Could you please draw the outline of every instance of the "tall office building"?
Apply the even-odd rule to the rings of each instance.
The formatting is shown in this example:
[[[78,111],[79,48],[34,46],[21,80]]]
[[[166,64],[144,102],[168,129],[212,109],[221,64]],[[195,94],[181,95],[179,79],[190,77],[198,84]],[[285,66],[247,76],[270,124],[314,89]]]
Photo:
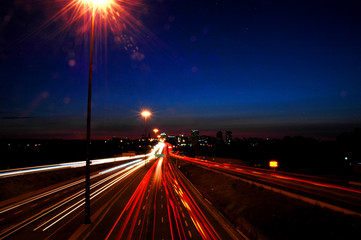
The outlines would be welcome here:
[[[197,130],[191,130],[191,140],[193,144],[194,142],[194,144],[198,142],[199,140],[199,131]]]
[[[222,131],[218,131],[216,135],[216,140],[218,144],[223,143],[223,132]]]
[[[227,144],[231,144],[232,140],[232,131],[226,131],[226,142]]]

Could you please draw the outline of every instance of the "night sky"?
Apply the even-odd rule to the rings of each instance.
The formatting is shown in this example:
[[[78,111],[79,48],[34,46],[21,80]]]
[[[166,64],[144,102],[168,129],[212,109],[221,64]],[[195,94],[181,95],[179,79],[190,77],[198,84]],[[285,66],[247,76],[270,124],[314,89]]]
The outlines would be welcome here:
[[[201,135],[215,136],[217,130],[232,131],[234,137],[281,137],[299,135],[331,140],[344,131],[349,131],[361,126],[361,2],[356,0],[335,1],[331,0],[276,1],[263,0],[145,0],[133,2],[135,6],[123,6],[132,18],[122,17],[115,20],[120,25],[114,29],[114,21],[106,25],[99,20],[96,29],[92,99],[92,139],[105,139],[114,136],[140,137],[144,130],[144,120],[140,115],[141,109],[149,109],[153,114],[148,122],[149,129],[156,127],[169,134],[190,133],[190,129],[198,129]],[[7,0],[0,2],[0,138],[46,138],[85,139],[90,35],[89,21],[84,17],[71,24],[67,24],[71,11],[55,19],[50,20],[69,0]]]

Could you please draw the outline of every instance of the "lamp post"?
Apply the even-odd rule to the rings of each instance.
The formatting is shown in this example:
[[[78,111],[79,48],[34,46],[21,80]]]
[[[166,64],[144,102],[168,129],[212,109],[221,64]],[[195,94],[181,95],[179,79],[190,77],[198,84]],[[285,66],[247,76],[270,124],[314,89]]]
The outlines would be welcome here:
[[[88,92],[87,111],[86,146],[86,152],[85,185],[85,224],[91,224],[90,213],[90,148],[91,126],[91,105],[92,83],[92,76],[94,44],[94,40],[95,18],[95,13],[96,9],[104,6],[111,0],[80,0],[85,3],[90,4],[90,8],[92,12],[91,17],[91,33],[90,52],[89,71]]]
[[[85,192],[85,224],[89,224],[91,223],[90,216],[90,161],[89,157],[90,153],[90,147],[91,125],[91,100],[92,78],[92,71],[93,59],[94,37],[95,15],[94,17],[95,12],[94,5],[93,7],[92,16],[91,37],[90,53],[89,72],[88,91],[87,112],[87,126],[86,143],[87,147],[86,154],[86,171]]]
[[[65,5],[62,9],[54,15],[49,23],[67,14],[67,24],[71,24],[77,21],[82,17],[85,17],[84,22],[87,26],[90,19],[91,21],[91,30],[89,64],[88,100],[87,101],[87,115],[86,138],[86,144],[85,189],[85,223],[90,225],[90,161],[91,117],[91,104],[92,82],[93,56],[95,29],[95,21],[104,22],[105,24],[113,24],[110,28],[113,31],[121,31],[124,29],[122,21],[118,21],[124,19],[126,23],[126,18],[134,18],[125,10],[124,6],[129,4],[125,1],[121,0],[68,0],[69,3]]]
[[[145,110],[140,114],[145,118],[145,133],[144,137],[146,138],[147,130],[147,119],[151,114],[149,111]]]

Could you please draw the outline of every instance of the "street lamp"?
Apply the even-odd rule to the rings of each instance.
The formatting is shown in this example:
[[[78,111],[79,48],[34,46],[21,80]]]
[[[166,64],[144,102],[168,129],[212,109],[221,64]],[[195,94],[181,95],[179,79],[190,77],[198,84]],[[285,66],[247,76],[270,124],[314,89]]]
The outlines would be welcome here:
[[[105,32],[108,28],[104,25],[111,25],[109,29],[114,32],[121,32],[125,28],[126,24],[134,29],[139,27],[140,24],[129,24],[137,20],[124,8],[130,4],[127,1],[121,0],[65,0],[68,2],[60,11],[56,13],[46,25],[49,25],[53,21],[60,18],[66,19],[66,28],[77,21],[82,17],[84,17],[84,22],[86,25],[90,24],[88,21],[91,20],[91,24],[90,52],[88,92],[87,111],[86,142],[86,152],[85,183],[85,223],[90,225],[90,162],[89,158],[90,152],[91,122],[91,104],[93,57],[95,30],[95,21],[105,23],[97,25],[105,26]],[[138,6],[138,4],[131,2],[132,6]]]
[[[155,132],[155,138],[157,138],[157,134],[159,131],[156,127],[155,129],[153,129],[154,134]]]
[[[145,119],[145,133],[144,137],[146,138],[147,130],[147,119],[151,114],[148,110],[144,110],[144,112],[143,110],[141,114]]]

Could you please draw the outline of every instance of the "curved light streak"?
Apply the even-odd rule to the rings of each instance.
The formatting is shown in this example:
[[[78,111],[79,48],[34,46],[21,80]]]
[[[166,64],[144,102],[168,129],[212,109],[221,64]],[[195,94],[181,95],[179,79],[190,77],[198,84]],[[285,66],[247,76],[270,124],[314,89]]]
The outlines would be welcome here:
[[[86,163],[85,161],[76,161],[78,162],[73,162],[56,164],[39,166],[25,168],[21,168],[8,170],[4,170],[0,171],[0,178],[12,177],[17,176],[28,174],[38,173],[43,172],[71,168],[75,168],[84,167]],[[110,158],[97,159],[91,160],[91,165],[95,165],[109,163],[132,160],[141,158],[150,157],[154,156],[157,153],[162,150],[162,146],[161,143],[157,144],[150,153],[133,156],[120,157]]]

